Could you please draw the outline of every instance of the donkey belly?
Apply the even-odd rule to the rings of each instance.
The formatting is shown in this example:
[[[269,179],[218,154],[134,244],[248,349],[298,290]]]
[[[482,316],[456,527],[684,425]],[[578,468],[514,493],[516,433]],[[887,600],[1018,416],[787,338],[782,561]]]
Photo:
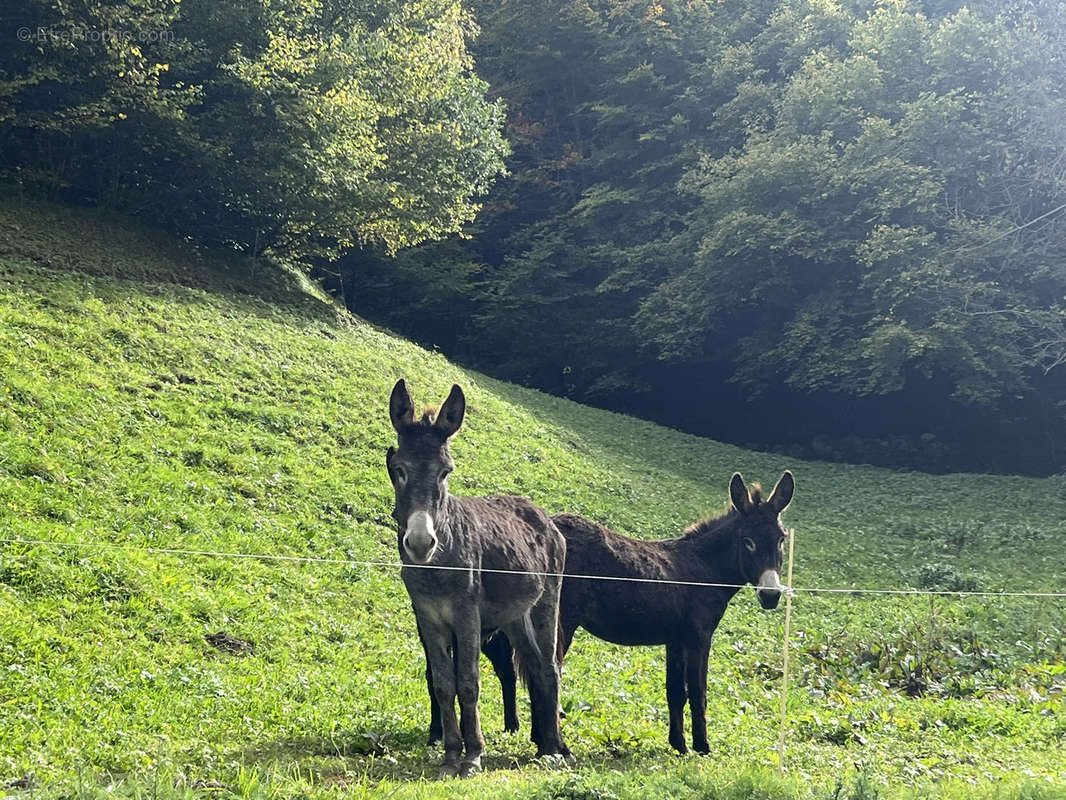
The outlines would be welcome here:
[[[594,585],[590,580],[564,584],[561,615],[562,623],[565,628],[581,627],[599,638],[621,645],[661,645],[677,639],[690,622],[680,602],[673,602],[672,597],[663,592],[630,585],[620,586],[608,580]]]
[[[608,628],[598,628],[594,626],[585,625],[586,629],[596,637],[615,644],[626,646],[656,646],[665,644],[668,637],[664,637],[661,631],[656,633],[643,631],[643,635],[637,635],[642,632],[635,632],[631,630],[624,630],[620,631]]]
[[[583,618],[579,625],[598,638],[620,645],[631,646],[649,646],[662,645],[676,638],[674,630],[661,620],[656,624],[634,624],[632,620],[623,622],[621,620],[596,616]]]

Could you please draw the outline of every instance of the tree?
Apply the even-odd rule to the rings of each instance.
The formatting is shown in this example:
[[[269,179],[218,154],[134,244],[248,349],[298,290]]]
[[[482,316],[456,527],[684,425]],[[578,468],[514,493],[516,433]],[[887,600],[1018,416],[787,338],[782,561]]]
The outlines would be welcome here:
[[[772,98],[734,151],[707,155],[680,184],[700,202],[688,221],[695,257],[648,294],[634,320],[661,358],[701,360],[723,351],[732,353],[734,380],[756,392],[782,380],[803,391],[826,389],[858,395],[902,390],[910,374],[948,376],[956,400],[989,404],[1033,388],[1033,379],[1059,363],[1066,324],[1066,253],[1054,245],[1066,228],[1066,130],[1052,121],[1066,114],[1065,75],[1055,39],[1066,18],[1056,3],[1014,16],[988,16],[964,9],[935,20],[907,7],[885,7],[850,20],[846,46],[838,40],[816,50],[759,96]],[[791,18],[803,4],[787,4]]]
[[[712,6],[701,3],[652,4],[623,0],[588,3],[571,0],[538,0],[520,3],[477,2],[473,7],[483,31],[475,50],[478,67],[509,108],[507,133],[514,149],[508,178],[497,183],[483,215],[467,232],[471,237],[458,254],[455,245],[430,245],[386,264],[365,253],[352,254],[347,265],[354,283],[371,274],[376,289],[367,285],[355,306],[420,336],[421,320],[433,319],[459,335],[440,342],[454,354],[492,365],[499,375],[584,399],[616,397],[641,383],[631,356],[638,345],[630,319],[663,268],[666,242],[679,231],[691,200],[678,194],[674,186],[693,155],[690,148],[701,111],[688,100],[689,66],[705,59]],[[458,292],[420,291],[420,286],[439,284],[431,275],[448,271],[451,258],[476,268],[463,268],[472,279]],[[377,300],[401,292],[416,297],[417,309],[388,307]]]
[[[883,420],[885,409],[908,409],[877,432],[945,433],[968,447],[974,431],[1002,430],[1001,442],[1040,439],[1066,434],[1058,369],[1066,352],[1063,179],[1066,129],[1061,124],[1066,77],[1058,43],[1066,37],[1063,6],[1051,0],[930,0],[895,3],[768,0],[742,3],[536,0],[473,5],[484,31],[474,50],[479,69],[507,105],[511,176],[496,184],[468,239],[423,246],[395,260],[354,253],[345,266],[354,282],[369,276],[355,305],[417,337],[433,322],[425,340],[504,378],[710,433],[752,441],[735,421],[763,408],[763,418],[796,407],[830,410],[764,436],[845,435],[843,410],[862,402]],[[1062,459],[1049,451],[1040,469],[1057,467]],[[692,388],[680,399],[671,389],[680,379]],[[401,308],[391,301],[398,293],[412,300]]]
[[[5,171],[23,184],[144,214],[201,240],[256,251],[267,248],[294,258],[334,257],[357,243],[375,243],[391,251],[458,230],[477,213],[477,199],[501,170],[506,146],[501,135],[502,109],[484,98],[485,85],[473,72],[467,44],[477,30],[457,0],[393,0],[367,5],[338,0],[288,0],[267,4],[249,0],[171,0],[61,6],[24,0],[14,6],[20,27],[33,34],[0,61],[0,105]]]

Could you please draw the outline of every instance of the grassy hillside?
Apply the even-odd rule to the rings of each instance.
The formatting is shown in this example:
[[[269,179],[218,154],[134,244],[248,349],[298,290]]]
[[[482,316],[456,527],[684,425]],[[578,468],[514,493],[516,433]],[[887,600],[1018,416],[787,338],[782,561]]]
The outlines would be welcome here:
[[[797,496],[784,519],[796,532],[795,586],[1063,591],[1066,481],[961,475],[933,476],[793,460],[731,447],[493,381],[341,313],[295,276],[212,254],[198,254],[167,238],[94,213],[7,204],[0,206],[0,718],[0,794],[31,797],[160,796],[321,797],[706,797],[711,798],[1066,797],[1066,600],[799,593],[795,601],[787,775],[775,778],[783,614],[761,612],[747,590],[734,601],[712,647],[709,711],[712,757],[676,757],[667,746],[662,650],[613,647],[579,633],[564,675],[565,734],[578,759],[572,768],[534,762],[527,734],[503,735],[498,689],[484,669],[485,773],[468,783],[430,783],[441,753],[424,747],[428,708],[413,620],[398,574],[383,453],[393,437],[387,417],[388,391],[404,375],[419,402],[441,402],[452,382],[463,384],[471,406],[455,445],[454,493],[521,492],[551,511],[577,511],[635,536],[664,537],[723,505],[731,472],[771,484],[787,466],[797,477]],[[204,637],[221,632],[233,637],[217,647]]]

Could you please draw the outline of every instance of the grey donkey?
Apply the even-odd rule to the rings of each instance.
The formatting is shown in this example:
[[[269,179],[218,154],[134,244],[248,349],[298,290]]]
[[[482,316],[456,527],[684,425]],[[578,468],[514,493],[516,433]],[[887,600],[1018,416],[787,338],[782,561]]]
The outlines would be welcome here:
[[[426,656],[433,697],[440,709],[444,748],[440,777],[467,776],[479,771],[484,744],[478,710],[480,653],[483,635],[502,630],[512,646],[529,688],[532,720],[531,737],[539,755],[571,755],[562,738],[559,721],[559,674],[556,655],[559,596],[566,552],[565,539],[545,512],[526,498],[514,496],[458,497],[448,494],[448,476],[454,467],[448,444],[463,422],[467,404],[462,389],[456,384],[435,417],[430,410],[415,419],[415,407],[403,379],[394,385],[389,404],[390,418],[398,437],[398,447],[389,447],[385,464],[396,495],[393,516],[398,526],[397,543],[402,563],[401,575],[409,594]],[[458,695],[459,720],[454,710]]]

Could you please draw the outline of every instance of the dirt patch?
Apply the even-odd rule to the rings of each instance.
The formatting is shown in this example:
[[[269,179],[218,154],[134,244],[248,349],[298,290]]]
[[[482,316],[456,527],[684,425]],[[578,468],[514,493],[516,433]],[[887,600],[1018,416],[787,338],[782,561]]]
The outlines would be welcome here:
[[[204,638],[209,644],[219,650],[235,655],[245,656],[254,652],[254,643],[250,641],[241,639],[225,631],[220,631],[213,634],[207,634]]]

